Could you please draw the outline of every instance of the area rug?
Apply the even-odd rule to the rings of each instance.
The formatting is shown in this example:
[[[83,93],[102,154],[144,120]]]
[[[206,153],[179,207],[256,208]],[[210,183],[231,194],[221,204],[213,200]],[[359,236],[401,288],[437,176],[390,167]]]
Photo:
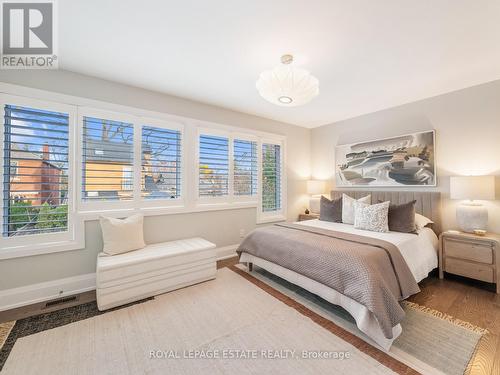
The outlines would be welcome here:
[[[363,342],[342,329],[336,331],[335,325],[318,315],[306,315],[298,311],[230,269],[220,269],[214,280],[159,296],[153,300],[17,339],[1,374],[169,374],[265,374],[417,374],[414,370],[384,353]]]
[[[425,374],[435,374],[458,375],[468,374],[470,369],[469,364],[472,359],[482,337],[487,331],[481,328],[439,312],[410,302],[404,302],[406,317],[402,323],[403,333],[394,343],[389,353],[393,357]],[[254,266],[254,270],[250,275],[242,264],[234,267],[237,272],[243,272],[250,277],[255,278],[318,314],[375,346],[371,340],[358,330],[353,319],[348,312],[338,306],[331,304],[319,297],[264,270]]]
[[[108,313],[137,304],[152,300],[154,298],[151,297],[104,311],[99,311],[95,300],[91,302],[58,310],[52,312],[44,313],[32,316],[15,321],[0,323],[0,373],[12,349],[18,339],[27,336],[47,330],[63,326],[68,324],[99,315]]]
[[[0,349],[3,347],[11,331],[14,326],[15,322],[6,322],[4,323],[0,323]],[[1,367],[0,369],[1,371]]]

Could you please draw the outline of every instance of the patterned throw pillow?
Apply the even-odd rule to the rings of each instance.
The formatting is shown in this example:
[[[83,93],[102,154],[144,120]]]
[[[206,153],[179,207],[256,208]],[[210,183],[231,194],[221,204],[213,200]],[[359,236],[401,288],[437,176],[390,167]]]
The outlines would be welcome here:
[[[390,203],[389,201],[381,203],[372,205],[368,205],[364,203],[356,202],[354,203],[355,215],[354,227],[357,229],[379,232],[389,232],[388,221],[388,214]]]
[[[360,202],[368,204],[371,204],[371,194],[357,200],[343,193],[342,198],[342,222],[346,224],[354,224],[354,202]]]

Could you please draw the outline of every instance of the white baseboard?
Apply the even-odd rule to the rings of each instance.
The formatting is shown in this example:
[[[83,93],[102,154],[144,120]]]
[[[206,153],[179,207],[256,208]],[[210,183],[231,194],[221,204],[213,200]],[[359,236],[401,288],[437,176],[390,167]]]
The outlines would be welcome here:
[[[0,311],[3,311],[59,298],[89,291],[96,289],[96,277],[95,273],[91,273],[72,277],[55,280],[4,290],[0,290]],[[216,248],[216,254],[217,260],[221,260],[230,258],[236,255],[236,251],[238,244]]]
[[[217,260],[222,260],[230,258],[237,255],[236,252],[237,247],[238,249],[239,244],[234,244],[236,245],[231,245],[223,247],[216,248],[216,254]]]
[[[0,311],[8,310],[24,306],[51,300],[62,297],[81,293],[94,290],[96,285],[96,278],[95,273],[82,275],[39,283],[21,287],[4,290],[0,291]]]

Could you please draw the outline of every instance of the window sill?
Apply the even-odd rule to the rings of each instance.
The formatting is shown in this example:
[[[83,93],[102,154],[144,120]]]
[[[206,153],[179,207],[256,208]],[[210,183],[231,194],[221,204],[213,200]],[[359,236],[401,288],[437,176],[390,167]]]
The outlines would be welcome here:
[[[119,218],[137,213],[141,213],[147,216],[167,215],[178,214],[187,214],[191,213],[230,210],[250,208],[257,208],[258,202],[233,202],[217,203],[200,203],[193,207],[176,206],[157,208],[144,208],[134,209],[132,208],[96,211],[82,211],[76,214],[81,221],[89,221],[98,220],[101,215]],[[0,260],[3,260],[62,252],[80,250],[85,248],[84,228],[79,231],[78,239],[73,240],[63,241],[45,242],[34,244],[5,247],[0,251]],[[284,214],[278,214],[259,216],[256,221],[257,224],[263,224],[286,221]]]
[[[257,208],[257,202],[219,202],[217,203],[199,203],[191,207],[175,206],[171,207],[157,208],[151,208],[143,207],[138,209],[137,211],[145,215],[143,216],[158,216],[163,215],[184,214],[205,212],[216,211],[231,210],[249,208]]]
[[[0,260],[4,260],[16,258],[33,256],[54,253],[83,249],[85,246],[83,236],[82,239],[65,241],[40,243],[20,246],[4,247],[0,252]]]
[[[198,203],[190,212],[216,211],[221,210],[233,209],[248,208],[257,207],[258,203],[256,201],[246,202],[239,202],[208,202]]]
[[[76,214],[86,221],[98,220],[101,215],[120,218],[137,213],[141,213],[145,216],[157,216],[164,215],[185,214],[201,212],[214,211],[230,210],[248,208],[256,208],[258,204],[257,202],[215,202],[211,203],[199,203],[191,207],[181,206],[151,207],[129,208],[117,209],[80,211]]]

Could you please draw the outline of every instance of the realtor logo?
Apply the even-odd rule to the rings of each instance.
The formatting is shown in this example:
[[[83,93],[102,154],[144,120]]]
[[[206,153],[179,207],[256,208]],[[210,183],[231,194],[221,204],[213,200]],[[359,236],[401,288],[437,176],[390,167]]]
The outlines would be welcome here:
[[[55,4],[54,0],[46,0],[42,1],[32,0],[29,2],[2,0],[2,46],[1,69],[57,69],[57,56],[55,53]]]

